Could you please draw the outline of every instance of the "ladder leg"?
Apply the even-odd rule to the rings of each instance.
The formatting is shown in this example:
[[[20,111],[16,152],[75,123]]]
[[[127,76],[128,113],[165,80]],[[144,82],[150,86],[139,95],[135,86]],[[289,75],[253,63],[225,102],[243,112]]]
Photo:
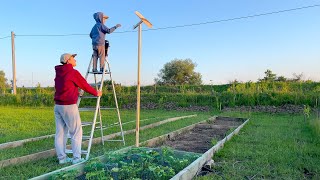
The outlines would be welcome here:
[[[123,131],[121,119],[118,105],[117,98],[115,90],[114,84],[111,73],[110,69],[110,65],[108,61],[106,61],[107,65],[108,65],[108,69],[109,73],[112,86],[114,98],[117,112],[119,125],[121,130],[121,134],[124,147],[125,145],[124,135]]]
[[[101,110],[99,107],[99,113],[100,123],[101,137],[102,145],[104,145],[103,132],[102,118],[101,114]]]
[[[88,68],[86,74],[85,79],[87,80],[90,70],[91,64],[92,66],[93,58],[93,54],[91,57],[91,60],[90,60]],[[81,101],[81,96],[82,96],[84,92],[81,88],[79,95],[81,95],[78,97],[77,104],[78,108]]]
[[[98,111],[100,111],[100,97],[98,97],[97,104],[96,103],[96,108],[95,112],[92,126],[90,134],[90,140],[89,138],[88,148],[86,156],[86,160],[90,159],[89,158],[91,148],[93,137],[94,132],[96,123],[97,115],[98,115]]]

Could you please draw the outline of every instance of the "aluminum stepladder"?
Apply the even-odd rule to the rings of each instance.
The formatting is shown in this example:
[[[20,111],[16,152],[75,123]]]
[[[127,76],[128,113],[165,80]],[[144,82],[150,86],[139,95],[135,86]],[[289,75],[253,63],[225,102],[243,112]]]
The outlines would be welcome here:
[[[89,74],[93,74],[94,75],[95,87],[100,91],[102,91],[105,77],[105,75],[109,75],[112,86],[113,95],[115,102],[115,108],[101,108],[100,105],[101,97],[89,96],[83,96],[84,92],[83,90],[80,91],[80,95],[77,102],[78,108],[82,99],[92,98],[96,98],[97,99],[95,108],[79,108],[79,111],[95,111],[93,121],[91,122],[82,122],[82,126],[91,126],[90,136],[83,136],[82,140],[89,140],[88,145],[87,151],[83,150],[82,149],[81,154],[86,154],[86,158],[84,159],[88,160],[89,158],[92,143],[94,132],[96,128],[96,124],[99,124],[99,128],[101,132],[101,139],[103,146],[104,144],[103,134],[103,130],[109,128],[102,125],[102,121],[101,110],[112,109],[116,109],[117,113],[118,121],[116,124],[120,126],[122,140],[105,140],[108,141],[118,141],[123,142],[123,145],[125,145],[124,134],[123,130],[122,125],[117,99],[114,83],[110,69],[110,65],[108,59],[109,42],[106,39],[105,44],[105,54],[106,56],[104,65],[103,72],[95,72],[91,71],[93,64],[93,55],[92,55],[86,74],[85,78],[87,81]],[[97,75],[101,75],[101,79],[100,84],[98,84],[97,79]],[[97,122],[97,118],[99,115],[99,122]]]

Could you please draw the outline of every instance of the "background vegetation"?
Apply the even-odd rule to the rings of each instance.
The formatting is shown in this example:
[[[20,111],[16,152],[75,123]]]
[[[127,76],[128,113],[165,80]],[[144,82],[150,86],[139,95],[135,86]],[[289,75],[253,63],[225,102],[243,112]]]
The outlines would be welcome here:
[[[195,107],[193,106],[207,107],[213,109],[218,109],[227,107],[244,106],[281,106],[289,104],[298,105],[308,105],[312,107],[318,107],[320,98],[319,94],[320,90],[320,83],[307,80],[302,80],[302,74],[298,75],[294,74],[294,78],[290,79],[279,75],[279,77],[270,70],[266,70],[264,78],[260,79],[256,82],[240,82],[236,80],[224,85],[203,85],[177,84],[173,85],[169,84],[163,85],[156,84],[148,86],[141,87],[141,103],[143,108],[152,109],[167,109],[179,107]],[[9,105],[16,106],[54,106],[53,98],[54,94],[54,88],[50,87],[44,88],[39,85],[34,88],[17,88],[17,95],[15,96],[10,94],[10,89],[4,88],[0,92],[0,105],[5,106]],[[120,84],[116,84],[115,87],[117,94],[119,105],[123,108],[135,108],[136,96],[136,86],[123,86]],[[114,106],[111,82],[107,81],[103,90],[102,106]],[[82,101],[81,105],[86,106],[95,106],[95,100],[88,100]],[[8,85],[2,86],[7,87]]]

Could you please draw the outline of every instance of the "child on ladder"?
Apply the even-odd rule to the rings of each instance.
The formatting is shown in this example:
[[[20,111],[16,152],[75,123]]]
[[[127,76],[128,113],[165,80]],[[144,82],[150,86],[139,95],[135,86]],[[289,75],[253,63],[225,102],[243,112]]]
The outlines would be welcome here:
[[[76,62],[75,58],[76,54],[65,53],[61,55],[60,60],[61,65],[55,66],[56,75],[55,80],[55,91],[54,100],[55,102],[54,111],[56,126],[55,143],[55,147],[57,155],[59,160],[59,164],[64,164],[70,162],[74,164],[84,161],[81,157],[82,129],[81,121],[77,104],[78,96],[79,95],[78,88],[80,88],[89,93],[95,96],[101,96],[102,92],[95,89],[91,87],[78,71],[72,68],[76,66]],[[71,143],[73,155],[73,159],[68,158],[65,151],[66,147],[67,138],[68,130],[71,137]]]
[[[93,16],[96,22],[96,23],[93,27],[90,33],[90,37],[92,40],[93,56],[92,54],[93,62],[93,67],[92,71],[94,72],[98,72],[97,67],[97,62],[99,57],[100,63],[100,72],[104,72],[105,55],[106,57],[105,50],[105,33],[109,34],[113,32],[117,28],[121,27],[121,24],[117,24],[117,25],[109,29],[108,27],[104,25],[105,22],[109,17],[105,15],[101,12],[96,12]]]

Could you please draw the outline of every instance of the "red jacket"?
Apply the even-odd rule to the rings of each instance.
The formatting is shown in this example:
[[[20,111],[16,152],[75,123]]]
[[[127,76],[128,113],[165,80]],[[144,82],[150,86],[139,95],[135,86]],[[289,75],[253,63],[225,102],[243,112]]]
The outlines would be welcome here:
[[[56,75],[55,80],[55,94],[54,99],[56,104],[61,105],[67,105],[76,104],[79,94],[78,87],[91,94],[95,96],[97,96],[97,91],[88,84],[87,82],[77,70],[73,69],[72,65],[70,64],[64,64],[66,65],[61,65],[55,66]]]

